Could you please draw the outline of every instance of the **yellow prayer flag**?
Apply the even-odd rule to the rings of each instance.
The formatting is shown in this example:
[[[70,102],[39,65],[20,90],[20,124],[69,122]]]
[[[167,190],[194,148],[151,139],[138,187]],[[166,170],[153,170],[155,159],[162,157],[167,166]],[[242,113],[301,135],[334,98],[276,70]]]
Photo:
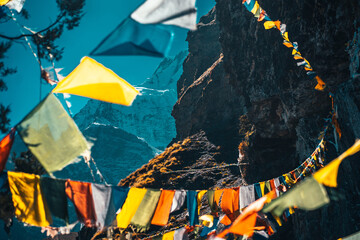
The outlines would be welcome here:
[[[10,1],[8,0],[0,0],[0,6],[2,6],[8,3]]]
[[[206,194],[204,193],[207,193],[207,190],[201,190],[203,191],[199,191],[197,195],[198,212],[198,214],[200,214],[201,202],[202,197]]]
[[[175,231],[170,231],[172,232],[168,232],[163,235],[162,240],[174,240]]]
[[[257,1],[256,1],[252,10],[250,11],[255,15],[259,8],[260,7]]]
[[[265,21],[264,24],[264,28],[268,30],[269,29],[274,28],[276,26],[274,22],[272,21]]]
[[[65,93],[77,95],[112,103],[120,104],[130,106],[135,98],[139,91],[117,75],[111,70],[89,57],[84,57],[76,68],[53,89],[53,93]]]
[[[263,197],[265,194],[265,182],[260,182],[259,185],[260,183],[260,187],[262,195]]]
[[[127,198],[122,208],[120,213],[118,214],[116,218],[118,227],[121,228],[125,229],[130,223],[145,195],[147,191],[146,189],[132,188],[130,188]]]
[[[343,160],[347,157],[352,155],[360,151],[360,140],[357,140],[354,145],[347,150],[337,158],[331,162],[323,168],[318,171],[313,175],[316,180],[320,183],[326,186],[331,187],[337,187],[337,180],[338,170],[339,166]]]
[[[42,227],[49,226],[52,222],[51,214],[46,203],[43,198],[41,191],[40,184],[40,176],[34,174],[30,174],[19,172],[14,172],[8,171],[8,178],[10,190],[12,194],[12,198],[15,209],[15,214],[20,221],[27,223],[31,225]]]
[[[301,54],[295,49],[292,50],[292,55],[299,54]]]
[[[288,37],[288,32],[284,32],[286,33],[282,34],[283,38],[287,41],[290,42],[289,38]]]

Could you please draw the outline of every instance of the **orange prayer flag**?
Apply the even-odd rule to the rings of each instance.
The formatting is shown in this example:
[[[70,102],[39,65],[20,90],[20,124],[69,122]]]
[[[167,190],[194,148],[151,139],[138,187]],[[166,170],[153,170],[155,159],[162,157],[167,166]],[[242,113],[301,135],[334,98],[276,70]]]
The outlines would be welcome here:
[[[313,71],[313,69],[311,68],[305,67],[303,68],[307,71]]]
[[[232,222],[234,221],[239,214],[239,188],[235,188],[233,189],[225,189],[223,195],[221,205],[221,207],[223,211],[230,220]]]
[[[229,233],[233,233],[239,235],[245,235],[249,237],[251,237],[255,228],[257,216],[257,213],[262,210],[263,206],[267,203],[271,201],[271,199],[277,198],[275,190],[273,190],[261,198],[251,204],[246,208],[244,210],[242,213],[227,230],[224,231],[217,235],[217,237],[223,238]]]
[[[284,41],[283,44],[284,45],[289,48],[292,48],[293,46],[291,43],[287,42]]]
[[[325,82],[323,82],[323,80],[318,76],[315,77],[315,78],[317,81],[317,86],[316,84],[315,89],[320,91],[324,90],[326,86]],[[306,68],[305,69],[306,71]],[[340,134],[341,136],[341,133]]]
[[[14,140],[15,132],[15,128],[13,128],[10,133],[3,138],[0,142],[0,173],[4,170],[7,160],[9,156],[12,145]]]
[[[303,57],[298,55],[294,55],[294,59],[297,60],[303,60],[304,58]]]
[[[219,205],[220,199],[224,191],[224,189],[219,189],[221,190],[215,190],[214,195],[214,202],[218,207]]]
[[[274,23],[278,30],[280,31],[280,27],[281,23],[278,19],[277,21],[274,21]]]
[[[65,192],[68,197],[73,203],[78,217],[80,221],[84,223],[88,227],[93,227],[96,222],[96,215],[94,206],[94,202],[92,196],[92,192],[91,183],[67,180],[65,184]]]
[[[151,224],[155,225],[162,226],[166,225],[168,221],[172,203],[175,192],[175,190],[162,190],[155,212],[151,221]]]

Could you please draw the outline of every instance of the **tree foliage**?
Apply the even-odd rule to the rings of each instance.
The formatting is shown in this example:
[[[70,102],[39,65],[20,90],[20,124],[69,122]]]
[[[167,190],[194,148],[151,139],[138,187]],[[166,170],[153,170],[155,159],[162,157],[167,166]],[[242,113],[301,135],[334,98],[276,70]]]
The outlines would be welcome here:
[[[37,56],[37,60],[39,64],[40,72],[40,77],[46,75],[42,66],[42,62],[44,61],[52,63],[61,59],[63,52],[63,47],[56,45],[56,40],[60,38],[64,31],[64,29],[71,30],[78,26],[83,15],[83,8],[85,4],[85,0],[56,0],[56,3],[59,10],[56,20],[45,28],[36,32],[25,26],[21,29],[23,33],[17,36],[9,36],[0,34],[0,38],[4,39],[4,41],[0,43],[0,91],[6,91],[7,87],[5,79],[6,76],[16,73],[16,68],[6,66],[4,60],[6,57],[6,53],[13,44],[22,44],[25,42],[31,45]],[[26,20],[30,18],[30,15],[26,9],[23,9],[20,14],[8,9],[5,5],[0,8],[0,24],[10,21],[16,20],[16,18],[21,17]],[[3,133],[9,131],[10,123],[8,116],[11,107],[0,104],[0,131]]]

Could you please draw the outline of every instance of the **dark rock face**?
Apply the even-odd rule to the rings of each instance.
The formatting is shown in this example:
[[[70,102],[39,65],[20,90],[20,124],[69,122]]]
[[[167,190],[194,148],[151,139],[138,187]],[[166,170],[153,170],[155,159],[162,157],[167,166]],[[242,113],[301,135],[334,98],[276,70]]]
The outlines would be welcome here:
[[[276,29],[267,30],[244,8],[239,0],[217,0],[216,8],[202,18],[197,31],[188,33],[189,53],[183,65],[184,72],[178,82],[178,100],[172,112],[176,122],[177,136],[173,142],[178,141],[167,149],[160,159],[154,159],[122,181],[122,185],[199,189],[214,186],[224,187],[267,180],[278,176],[295,168],[310,155],[318,143],[318,136],[325,126],[324,118],[328,117],[331,110],[331,101],[328,96],[329,91],[334,92],[340,126],[343,134],[337,151],[331,143],[327,144],[327,160],[331,160],[352,145],[356,138],[360,138],[360,83],[359,78],[360,36],[360,2],[351,0],[339,1],[311,0],[279,1],[263,1],[259,2],[273,20],[279,19],[286,24],[290,40],[299,42],[299,50],[329,87],[323,93],[314,89],[316,82],[308,79],[304,70],[296,65],[289,48],[282,45],[282,38]],[[360,227],[360,194],[358,186],[360,182],[360,162],[356,161],[357,155],[343,162],[339,171],[339,187],[336,191],[340,198],[320,210],[309,212],[298,211],[272,239],[336,239],[357,231]],[[165,164],[166,169],[190,169],[206,167],[221,163],[236,163],[239,154],[238,145],[241,153],[240,162],[248,165],[241,166],[241,176],[238,170],[223,170],[228,175],[198,171],[190,178],[188,173],[179,173],[177,179],[166,174],[161,174],[160,165]],[[183,148],[180,155],[177,143]]]

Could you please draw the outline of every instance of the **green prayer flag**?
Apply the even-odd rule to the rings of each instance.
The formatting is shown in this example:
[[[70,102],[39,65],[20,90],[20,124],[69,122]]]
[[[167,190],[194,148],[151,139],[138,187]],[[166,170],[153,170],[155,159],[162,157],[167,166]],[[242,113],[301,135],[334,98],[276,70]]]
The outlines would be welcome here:
[[[40,180],[41,192],[45,199],[51,213],[54,216],[64,220],[67,225],[69,222],[67,202],[67,197],[65,193],[65,181],[67,180],[56,179],[45,177],[41,177]]]
[[[328,195],[323,185],[317,182],[313,177],[309,177],[284,194],[278,198],[272,201],[264,207],[262,211],[266,213],[270,212],[279,217],[280,217],[285,210],[291,207],[295,206],[300,209],[305,210],[314,210],[323,206],[330,202]]]
[[[151,220],[155,211],[159,199],[161,194],[161,190],[152,190],[148,189],[134,216],[131,220],[131,224],[135,226],[136,227],[138,231],[147,231],[150,226]]]
[[[211,212],[216,213],[214,212],[218,212],[218,208],[214,200],[215,191],[213,190],[208,190],[207,193],[208,201],[211,211]]]
[[[32,111],[24,119],[16,128],[21,137],[30,150],[46,170],[46,171],[50,173],[61,169],[67,165],[83,152],[88,149],[87,142],[72,119],[64,109],[58,99],[52,94],[50,94]]]

